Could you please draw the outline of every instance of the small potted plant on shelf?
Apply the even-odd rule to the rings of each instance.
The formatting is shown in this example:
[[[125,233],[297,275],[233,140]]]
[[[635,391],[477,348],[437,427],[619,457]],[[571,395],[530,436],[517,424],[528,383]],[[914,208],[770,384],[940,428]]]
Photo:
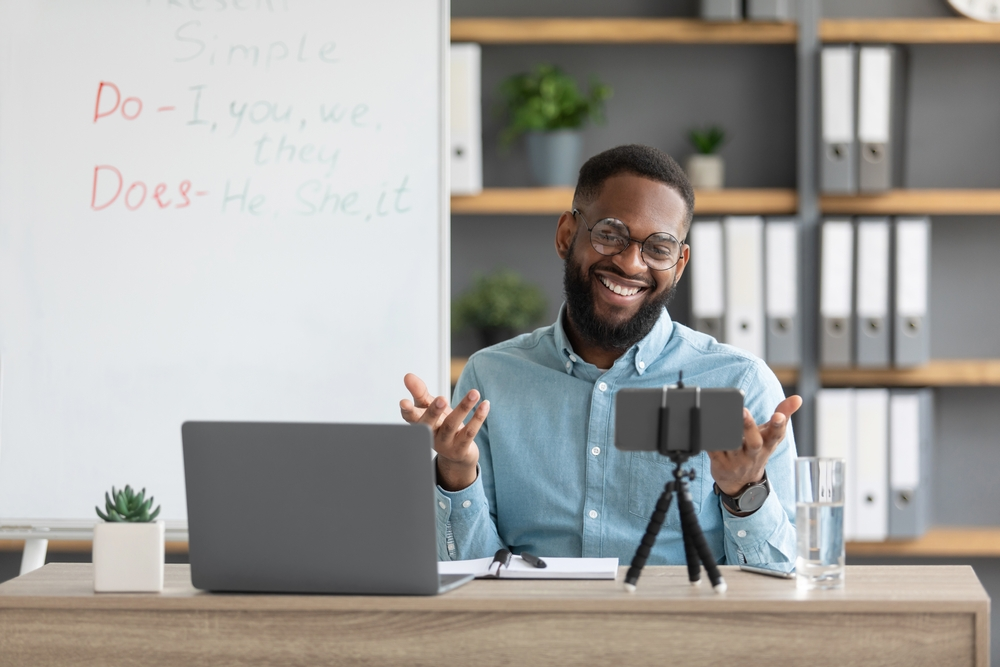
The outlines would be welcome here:
[[[537,65],[531,72],[513,75],[503,82],[500,89],[509,123],[501,135],[501,144],[508,147],[518,136],[525,134],[530,168],[536,184],[545,186],[574,185],[580,160],[581,144],[580,128],[589,120],[604,122],[604,103],[612,94],[611,88],[592,79],[589,92],[585,95],[579,90],[576,81],[551,64]]]
[[[688,158],[686,170],[693,187],[697,189],[722,189],[724,182],[724,160],[717,152],[725,141],[725,132],[720,126],[711,126],[704,129],[692,129],[687,136],[697,152]]]
[[[528,283],[513,271],[502,269],[488,275],[477,274],[472,287],[453,303],[453,330],[473,329],[478,332],[485,346],[490,346],[511,337],[516,333],[539,323],[544,315],[546,307],[545,297],[537,286]]]
[[[145,498],[145,488],[136,494],[130,485],[121,490],[112,489],[110,494],[105,493],[106,506],[104,512],[95,506],[96,513],[104,521],[95,526],[93,544],[94,588],[95,592],[158,592],[163,590],[165,535],[165,522],[156,520],[161,508],[152,509],[153,497]]]

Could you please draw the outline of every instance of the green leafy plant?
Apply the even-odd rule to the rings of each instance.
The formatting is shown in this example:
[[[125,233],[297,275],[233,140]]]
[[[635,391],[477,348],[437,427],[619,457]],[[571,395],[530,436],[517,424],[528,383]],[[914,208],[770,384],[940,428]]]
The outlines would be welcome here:
[[[540,64],[530,72],[516,74],[503,81],[500,88],[509,122],[501,135],[501,143],[506,146],[523,133],[530,131],[547,131],[579,128],[589,119],[600,124],[604,122],[604,102],[612,96],[612,89],[592,77],[589,93],[585,95],[580,91],[575,80],[552,64]]]
[[[477,274],[472,287],[453,303],[453,328],[457,331],[469,328],[481,331],[498,330],[522,330],[538,323],[544,315],[546,307],[545,297],[538,287],[525,281],[515,272],[504,268],[489,275]]]
[[[159,505],[150,514],[150,509],[154,500],[153,496],[145,499],[145,489],[142,489],[137,495],[128,484],[123,490],[116,491],[113,486],[110,495],[105,492],[106,508],[107,514],[101,512],[99,508],[95,506],[95,510],[100,518],[107,522],[153,522],[161,511]]]
[[[725,132],[720,126],[710,126],[703,129],[693,129],[688,133],[688,137],[695,149],[697,153],[708,155],[716,153],[725,141]]]

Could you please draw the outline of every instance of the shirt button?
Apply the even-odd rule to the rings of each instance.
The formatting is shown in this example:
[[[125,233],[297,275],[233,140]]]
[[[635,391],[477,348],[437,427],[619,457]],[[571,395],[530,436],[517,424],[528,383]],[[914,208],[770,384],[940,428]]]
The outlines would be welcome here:
[[[589,513],[589,517],[595,520],[598,516],[598,512],[595,510],[591,510]]]
[[[576,356],[572,354],[569,357],[572,362],[576,362],[578,360]]]
[[[643,361],[639,361],[638,363],[638,367],[641,369],[643,369],[645,368],[645,364]]]
[[[445,502],[441,501],[439,501],[439,507],[443,510],[447,508],[447,506]]]
[[[591,453],[595,456],[599,456],[600,452],[601,451],[599,447],[596,446],[592,448]]]
[[[740,530],[737,532],[737,536],[741,538],[742,538],[746,537],[747,533],[745,530]]]
[[[570,369],[572,367],[572,363],[568,361],[567,361],[565,365],[567,369]]]
[[[603,392],[607,390],[607,385],[605,382],[601,382],[598,386],[599,390]]]
[[[464,508],[468,508],[472,505],[471,500],[466,500],[462,503],[462,507]]]

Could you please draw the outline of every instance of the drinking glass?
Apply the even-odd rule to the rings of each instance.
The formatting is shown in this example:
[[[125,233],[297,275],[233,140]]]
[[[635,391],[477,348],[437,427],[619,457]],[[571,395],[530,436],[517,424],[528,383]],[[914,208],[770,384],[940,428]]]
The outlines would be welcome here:
[[[843,528],[845,463],[843,459],[832,458],[802,457],[795,460],[797,553],[796,566],[796,584],[799,589],[809,590],[842,588],[844,584],[845,564],[844,532]]]

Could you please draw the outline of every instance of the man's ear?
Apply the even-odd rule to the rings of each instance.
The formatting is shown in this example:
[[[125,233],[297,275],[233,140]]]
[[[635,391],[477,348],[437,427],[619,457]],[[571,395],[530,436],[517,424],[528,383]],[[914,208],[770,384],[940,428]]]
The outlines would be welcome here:
[[[690,259],[690,245],[684,244],[681,251],[681,257],[675,268],[675,272],[674,285],[678,282],[683,274],[686,267]]]
[[[571,211],[566,211],[559,217],[555,238],[555,246],[558,256],[564,260],[569,257],[573,244],[577,229],[577,220],[575,215]]]

